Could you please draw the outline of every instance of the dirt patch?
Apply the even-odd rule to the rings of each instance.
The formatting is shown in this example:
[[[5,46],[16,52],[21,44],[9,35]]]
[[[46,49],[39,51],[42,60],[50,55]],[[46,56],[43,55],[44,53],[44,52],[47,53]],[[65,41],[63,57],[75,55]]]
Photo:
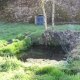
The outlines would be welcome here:
[[[61,46],[32,46],[27,52],[26,50],[26,54],[22,55],[19,59],[23,61],[27,61],[32,60],[33,62],[33,60],[37,62],[37,60],[35,59],[41,60],[39,61],[52,60],[61,61],[62,60],[66,60],[66,55],[65,57],[66,53],[62,50]]]
[[[40,60],[40,61],[51,60],[61,61],[62,60],[66,60],[67,56],[66,55],[67,52],[68,54],[72,52],[71,51],[78,45],[76,44],[80,42],[80,32],[77,32],[69,30],[58,31],[54,31],[48,30],[49,31],[45,31],[38,39],[37,38],[35,42],[33,41],[33,45],[34,43],[35,45],[31,47],[28,51],[25,52],[27,53],[18,58],[23,61],[27,61],[30,62],[28,61],[35,62],[36,62]],[[33,40],[34,40],[35,39],[31,39]],[[57,44],[59,45],[56,45]]]

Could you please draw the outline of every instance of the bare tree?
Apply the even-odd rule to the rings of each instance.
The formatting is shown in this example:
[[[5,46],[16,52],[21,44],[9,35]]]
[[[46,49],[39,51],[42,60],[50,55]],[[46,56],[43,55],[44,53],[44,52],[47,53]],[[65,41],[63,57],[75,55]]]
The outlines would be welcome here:
[[[44,20],[44,24],[46,31],[48,29],[47,24],[47,19],[45,10],[44,1],[46,0],[41,0],[41,4],[43,12]],[[55,9],[55,0],[52,0],[52,28],[54,31],[54,21]]]
[[[43,11],[44,21],[45,30],[47,30],[48,29],[47,24],[47,18],[45,10],[45,8],[44,4],[45,4],[44,0],[41,0],[41,6]]]
[[[55,10],[55,0],[52,0],[52,28],[54,31],[54,22]]]

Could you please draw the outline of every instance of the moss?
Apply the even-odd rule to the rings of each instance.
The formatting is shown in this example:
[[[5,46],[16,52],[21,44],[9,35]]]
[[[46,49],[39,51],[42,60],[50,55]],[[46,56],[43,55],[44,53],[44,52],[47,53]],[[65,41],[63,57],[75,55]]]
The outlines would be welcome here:
[[[0,49],[0,54],[3,55],[13,55],[11,54],[16,53],[20,51],[21,50],[27,49],[31,44],[31,41],[29,37],[26,38],[25,38],[22,40],[14,39],[12,43],[10,44],[6,44],[8,45],[1,48]]]

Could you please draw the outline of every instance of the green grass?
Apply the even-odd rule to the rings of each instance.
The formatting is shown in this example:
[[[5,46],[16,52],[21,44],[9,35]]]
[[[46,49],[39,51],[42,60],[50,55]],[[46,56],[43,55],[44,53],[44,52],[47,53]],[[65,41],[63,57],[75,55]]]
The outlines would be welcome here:
[[[0,40],[10,40],[14,38],[17,38],[15,37],[21,34],[28,33],[30,37],[31,36],[38,36],[42,34],[43,31],[44,33],[44,29],[45,30],[43,25],[37,25],[29,23],[8,23],[0,22]],[[76,30],[80,30],[80,25],[72,25],[68,24],[70,25],[55,25],[55,30],[64,30],[69,29]],[[51,28],[51,25],[48,25],[49,28]]]
[[[7,59],[1,64],[0,65],[0,71],[5,72],[13,70],[18,70],[22,65],[21,61],[20,61],[15,58],[9,58],[11,59]]]
[[[0,46],[0,56],[13,56],[15,54],[13,53],[21,52],[19,51],[24,50],[31,46],[31,39],[29,37],[25,37],[27,38],[23,38],[22,40],[17,39],[13,39],[12,42],[13,43],[7,43],[9,42],[2,41],[2,44]]]
[[[45,66],[43,65],[41,66],[33,64],[31,66],[29,63],[20,61],[16,58],[12,56],[8,56],[6,57],[0,57],[0,80],[80,80],[80,71],[79,66],[80,66],[79,64],[80,62],[77,62],[75,61],[71,63],[73,64],[69,65],[65,64],[63,66],[62,67],[60,62],[57,66],[57,63],[56,66],[50,65],[52,66]],[[43,25],[38,25],[27,23],[8,23],[0,22],[0,49],[6,46],[7,46],[6,49],[13,52],[23,48],[23,44],[24,42],[21,36],[21,35],[25,33],[29,35],[27,36],[31,36],[36,38],[37,36],[41,35],[44,31],[45,30]],[[70,25],[55,25],[55,30],[67,30],[65,29],[72,30],[80,30],[80,25],[72,25],[68,24]],[[78,69],[77,73],[76,74],[72,74],[71,70],[74,69],[74,70]],[[12,40],[13,42],[12,44],[8,44],[7,40]],[[49,28],[51,28],[51,25],[48,25]],[[7,54],[9,53],[4,53]],[[65,69],[64,66],[65,65]],[[73,66],[74,64],[74,68]],[[18,39],[15,39],[16,38]]]
[[[33,64],[31,66],[29,63],[25,62],[23,62],[14,57],[0,57],[0,80],[80,80],[80,72],[79,72],[75,74],[67,74],[70,72],[67,73],[62,70],[63,66],[61,68],[59,65],[60,63],[55,66],[51,65],[48,65],[44,66],[46,65],[41,66]],[[66,67],[66,68],[71,69],[71,68]]]
[[[3,40],[10,40],[14,38],[17,38],[15,37],[21,34],[28,33],[31,35],[34,35],[36,32],[36,36],[37,35],[43,32],[44,31],[44,27],[42,26],[36,26],[35,24],[23,23],[4,23],[0,22],[0,39]]]
[[[57,30],[80,30],[80,25],[73,24],[75,25],[71,24],[67,24],[63,25],[56,25],[55,28]]]

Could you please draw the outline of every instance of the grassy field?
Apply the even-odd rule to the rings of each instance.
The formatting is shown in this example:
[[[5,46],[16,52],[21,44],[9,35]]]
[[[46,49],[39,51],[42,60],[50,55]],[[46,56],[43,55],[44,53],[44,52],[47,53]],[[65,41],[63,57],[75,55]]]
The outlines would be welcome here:
[[[38,25],[27,23],[8,23],[0,22],[0,40],[10,40],[16,37],[17,36],[18,36],[24,33],[28,33],[31,37],[31,34],[33,36],[37,36],[42,34],[43,31],[44,33],[44,26],[42,25]],[[67,25],[55,25],[55,30],[64,30],[68,29],[73,30],[80,30],[80,25],[73,25],[69,24]],[[48,28],[51,28],[51,25],[48,25]]]
[[[53,64],[47,63],[42,65],[41,63],[42,62],[34,64],[36,63],[35,62],[31,63],[32,62],[23,62],[19,60],[14,56],[5,56],[1,57],[0,55],[0,80],[80,80],[80,67],[79,69],[80,65],[80,61],[71,61],[68,63],[67,61],[63,61],[57,62],[59,61],[54,61]],[[43,25],[38,25],[27,23],[8,23],[0,22],[0,48],[6,45],[7,44],[7,40],[11,40],[25,33],[29,34],[29,36],[35,36],[33,37],[41,35],[44,31],[45,30]],[[55,30],[67,30],[65,29],[72,30],[80,30],[80,25],[73,25],[69,24],[67,25],[55,25]],[[23,44],[25,40],[25,38],[22,42],[21,40],[15,41],[14,39],[13,43],[8,45],[7,48],[11,48],[13,50],[18,49],[18,46],[20,49],[22,44],[23,47]],[[51,28],[51,25],[48,25],[49,28]],[[17,48],[15,48],[16,46]]]
[[[37,34],[38,33],[39,34],[43,32],[44,31],[44,27],[42,26],[37,26],[33,24],[25,23],[2,23],[1,21],[0,26],[0,39],[3,40],[9,40],[15,38],[17,36],[27,32],[28,33],[30,33],[30,35],[34,35],[36,33]]]

